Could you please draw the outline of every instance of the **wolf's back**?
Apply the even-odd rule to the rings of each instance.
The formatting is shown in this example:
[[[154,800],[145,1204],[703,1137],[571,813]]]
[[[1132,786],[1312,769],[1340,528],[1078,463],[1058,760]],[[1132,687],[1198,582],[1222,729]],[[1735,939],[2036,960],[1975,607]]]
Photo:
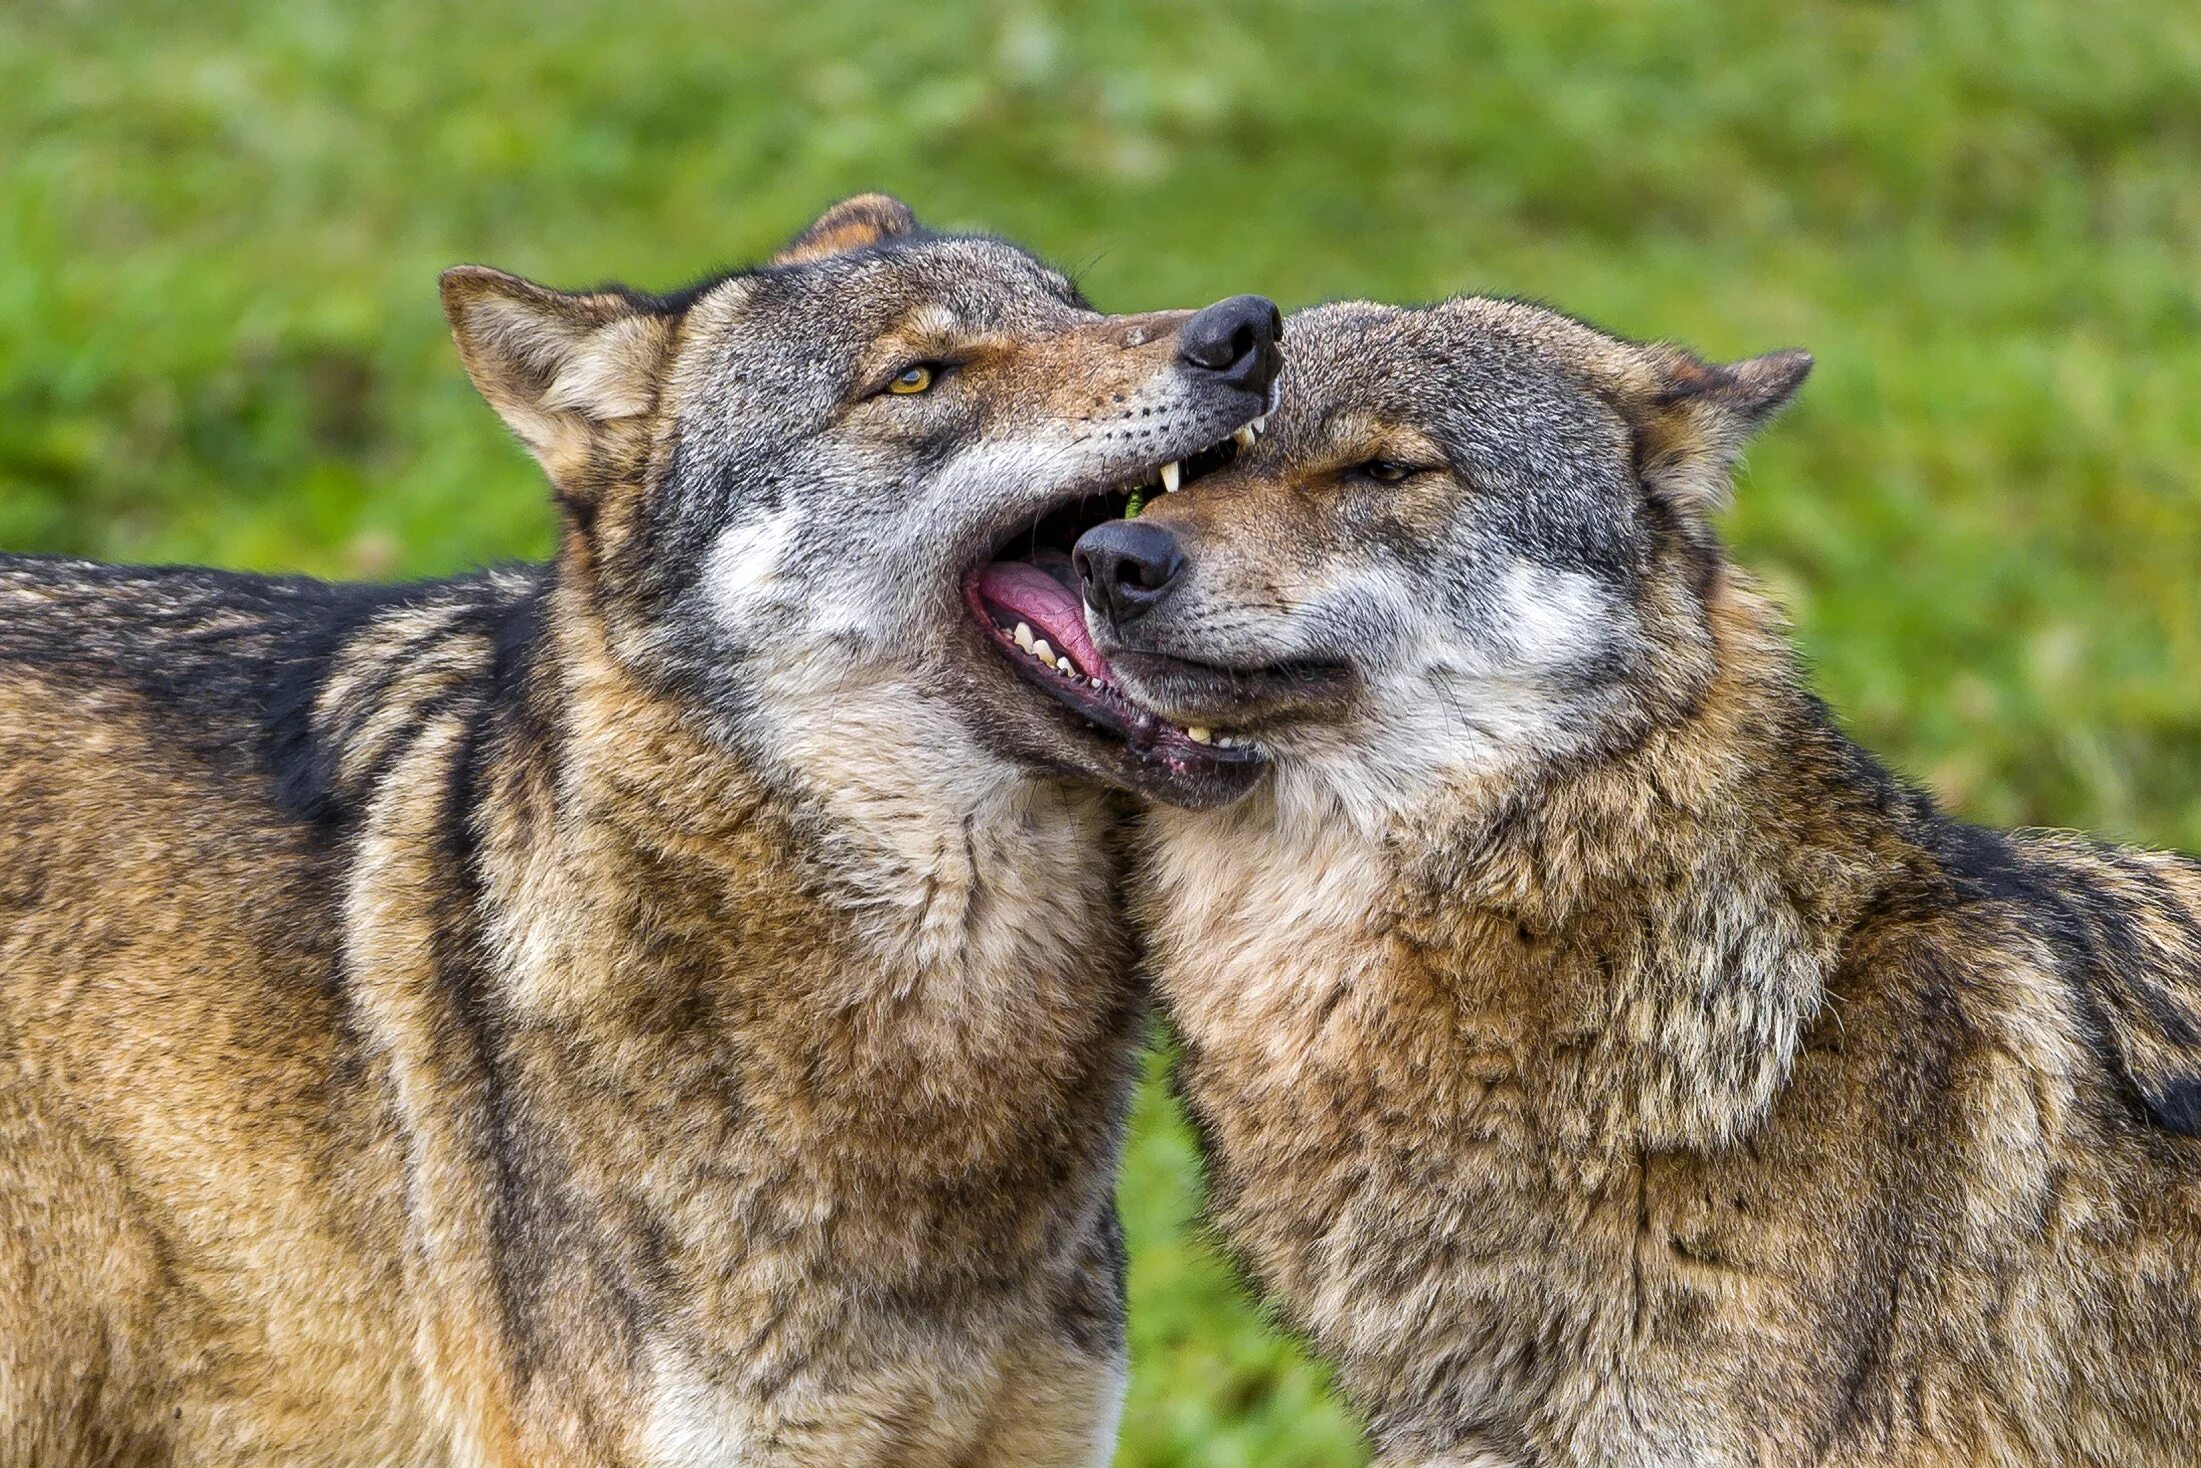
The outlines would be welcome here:
[[[1955,865],[1975,895],[2000,901],[2018,926],[2055,955],[2104,1064],[2128,1092],[2133,1107],[2160,1129],[2201,1138],[2201,860],[2181,854],[2120,847],[2069,833],[2034,833],[2011,839],[1983,831],[1967,842],[1966,861]]]
[[[367,1261],[397,1258],[403,1175],[377,1065],[364,1052],[350,1008],[343,944],[352,827],[385,753],[403,748],[438,707],[488,697],[503,629],[526,598],[529,578],[497,574],[411,587],[365,587],[184,569],[123,568],[60,559],[0,557],[0,1462],[70,1464],[106,1423],[147,1423],[143,1402],[263,1401],[273,1422],[360,1410],[360,1421],[320,1429],[387,1445],[386,1461],[415,1461],[403,1369],[389,1379],[387,1399],[312,1389],[345,1361],[410,1362],[391,1278]],[[122,1461],[194,1452],[189,1406],[174,1441],[115,1444]],[[272,1300],[292,1343],[277,1370],[252,1312]],[[89,1424],[71,1448],[27,1434],[66,1423]],[[117,1354],[114,1341],[161,1342],[160,1351]]]
[[[513,641],[512,625],[525,620],[540,573],[531,567],[406,585],[370,585],[176,567],[117,566],[63,558],[0,556],[0,681],[11,694],[0,706],[0,746],[35,730],[77,727],[85,734],[126,720],[156,747],[176,778],[204,780],[222,798],[258,793],[296,817],[318,820],[341,802],[334,776],[364,725],[402,723],[425,670],[443,695],[493,672],[497,650]]]

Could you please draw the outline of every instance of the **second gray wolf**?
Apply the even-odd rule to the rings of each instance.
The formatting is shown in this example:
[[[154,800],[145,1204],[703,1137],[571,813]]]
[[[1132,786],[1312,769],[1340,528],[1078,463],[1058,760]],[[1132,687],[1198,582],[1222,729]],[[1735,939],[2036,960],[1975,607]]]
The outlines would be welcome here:
[[[1809,688],[1776,611],[1726,553],[1714,528],[1737,454],[1805,378],[1800,352],[1716,365],[1672,346],[1634,344],[1532,304],[1470,298],[1420,310],[1344,303],[1291,317],[1282,405],[1257,447],[1194,487],[1085,535],[1076,550],[1105,683],[1131,702],[1265,763],[1246,801],[1217,811],[1151,810],[1137,907],[1183,1048],[1179,1081],[1206,1146],[1214,1223],[1281,1314],[1335,1364],[1387,1465],[2149,1465],[2201,1463],[2201,863],[2066,835],[2001,833],[1955,821],[1846,737]]]

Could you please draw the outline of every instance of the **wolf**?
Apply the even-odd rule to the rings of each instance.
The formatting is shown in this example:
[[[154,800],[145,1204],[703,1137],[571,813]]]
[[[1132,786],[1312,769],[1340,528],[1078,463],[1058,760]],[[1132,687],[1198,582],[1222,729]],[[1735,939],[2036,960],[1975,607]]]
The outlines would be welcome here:
[[[1213,1224],[1282,1317],[1334,1363],[1386,1465],[2153,1464],[2201,1462],[2201,867],[2187,857],[1963,825],[1851,742],[1807,686],[1776,609],[1724,552],[1715,528],[1738,452],[1806,377],[1802,352],[1716,365],[1672,345],[1631,343],[1534,304],[1466,298],[1419,310],[1348,302],[1292,315],[1282,405],[1256,447],[1194,488],[1084,535],[1074,553],[1106,684],[1131,702],[1267,767],[1242,803],[1204,811],[1149,808],[1134,904],[1182,1050],[1177,1080],[1205,1144]]]
[[[548,475],[561,525],[551,562],[397,587],[25,558],[0,559],[0,1460],[10,1465],[1087,1465],[1107,1459],[1124,1379],[1122,1248],[1111,1184],[1144,1013],[1122,928],[1114,788],[1197,801],[1228,798],[1246,773],[1166,754],[1159,721],[1036,693],[1072,671],[1029,650],[1077,614],[1069,546],[1141,487],[1235,453],[1237,431],[1270,407],[1278,360],[1276,308],[1249,296],[1199,311],[1101,316],[1059,271],[996,238],[929,232],[895,199],[863,195],[830,209],[774,259],[663,297],[621,287],[563,293],[477,266],[447,272],[441,297],[470,377]]]

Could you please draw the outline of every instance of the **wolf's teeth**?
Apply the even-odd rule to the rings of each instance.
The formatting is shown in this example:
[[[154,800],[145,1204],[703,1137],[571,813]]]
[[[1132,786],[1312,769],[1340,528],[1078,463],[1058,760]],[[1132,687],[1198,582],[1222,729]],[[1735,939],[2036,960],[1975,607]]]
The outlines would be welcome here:
[[[1055,652],[1045,638],[1035,638],[1028,646],[1027,650],[1041,661],[1052,665],[1055,659]]]
[[[1265,432],[1268,414],[1262,414],[1251,421],[1251,426],[1257,435]]]
[[[1217,738],[1216,743],[1219,748],[1235,748],[1239,742],[1235,737],[1224,735]]]
[[[1056,664],[1058,671],[1066,675],[1071,674],[1074,670],[1074,663],[1068,656],[1059,656]]]
[[[1188,727],[1185,732],[1192,741],[1204,745],[1211,744],[1213,736],[1209,729],[1202,727]]]
[[[1093,689],[1099,689],[1103,687],[1103,680],[1097,677],[1092,677],[1087,680]]]
[[[1250,449],[1256,444],[1258,433],[1251,423],[1239,426],[1234,432],[1233,440],[1240,449]]]
[[[1160,477],[1164,491],[1168,493],[1176,492],[1181,486],[1181,466],[1179,461],[1171,461],[1161,466]]]
[[[1034,634],[1027,623],[1019,622],[1014,628],[1013,639],[1017,646],[1026,651],[1030,651],[1034,643]]]

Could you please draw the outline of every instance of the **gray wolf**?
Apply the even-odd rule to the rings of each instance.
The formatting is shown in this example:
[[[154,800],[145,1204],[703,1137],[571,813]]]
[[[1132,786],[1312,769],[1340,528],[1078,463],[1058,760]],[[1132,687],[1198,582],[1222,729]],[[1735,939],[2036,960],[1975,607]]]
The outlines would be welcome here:
[[[2157,1464],[2201,1462],[2201,864],[2184,857],[1960,824],[1848,740],[1809,690],[1775,613],[1714,532],[1736,455],[1806,376],[1800,352],[1715,366],[1673,347],[1635,345],[1536,306],[1471,298],[1420,310],[1345,303],[1290,318],[1282,405],[1257,447],[1196,487],[1083,537],[1075,553],[1111,689],[1268,765],[1249,798],[1223,810],[1150,810],[1136,906],[1183,1050],[1178,1080],[1206,1143],[1214,1224],[1285,1319],[1334,1362],[1387,1464]]]
[[[1097,315],[1059,272],[1000,240],[926,232],[896,200],[865,195],[831,209],[773,261],[664,297],[617,287],[568,294],[471,266],[445,274],[441,295],[471,378],[545,470],[561,511],[555,559],[426,585],[372,587],[32,558],[0,559],[0,1461],[29,1468],[123,1464],[1098,1464],[1108,1456],[1123,1379],[1122,1253],[1111,1182],[1143,1014],[1121,930],[1111,784],[1181,799],[1221,798],[1211,771],[1142,754],[1136,734],[1041,695],[1015,623],[1059,620],[1074,534],[1166,467],[1215,449],[1267,407],[1276,367],[1274,307],[1243,297],[1198,314]]]

